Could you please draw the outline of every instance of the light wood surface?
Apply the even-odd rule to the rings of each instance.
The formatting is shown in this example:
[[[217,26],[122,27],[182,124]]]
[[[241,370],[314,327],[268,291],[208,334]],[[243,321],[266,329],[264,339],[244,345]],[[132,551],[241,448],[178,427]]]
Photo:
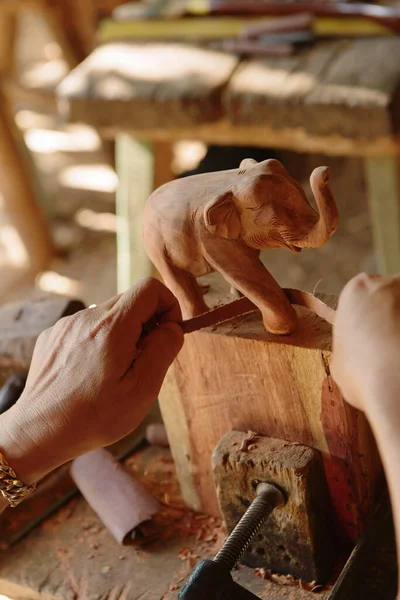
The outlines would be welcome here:
[[[58,96],[66,108],[65,113],[71,121],[79,120],[92,124],[97,121],[96,127],[118,124],[123,131],[136,126],[141,130],[172,126],[189,127],[195,124],[214,122],[222,117],[221,94],[238,62],[238,58],[232,55],[180,44],[141,44],[116,43],[99,47],[58,86]]]
[[[349,139],[360,138],[367,140],[381,136],[390,136],[398,131],[396,101],[400,75],[400,68],[397,62],[387,58],[400,52],[400,38],[386,39],[379,38],[371,40],[343,40],[315,44],[309,50],[296,53],[293,57],[243,61],[233,75],[223,98],[228,120],[234,125],[267,125],[272,129],[303,127],[312,136],[339,135]]]
[[[397,93],[400,76],[398,61],[390,61],[386,59],[400,52],[400,38],[379,38],[320,42],[290,57],[240,61],[236,55],[198,48],[183,44],[116,42],[99,47],[63,81],[58,90],[59,97],[67,103],[69,120],[81,120],[100,127],[109,127],[139,132],[169,128],[174,130],[199,126],[225,120],[232,126],[248,126],[258,128],[261,138],[263,128],[280,135],[281,131],[303,129],[311,139],[335,136],[348,141],[372,141],[380,138],[389,139],[398,132]]]

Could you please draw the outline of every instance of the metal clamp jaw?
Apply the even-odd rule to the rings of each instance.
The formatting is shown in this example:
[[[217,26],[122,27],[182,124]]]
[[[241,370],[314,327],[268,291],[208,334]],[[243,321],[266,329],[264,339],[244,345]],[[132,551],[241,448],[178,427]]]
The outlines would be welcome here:
[[[230,572],[265,521],[275,508],[284,506],[286,500],[280,489],[274,485],[267,483],[261,483],[257,489],[257,496],[235,528],[214,560],[202,560],[195,568],[191,574],[185,586],[179,595],[179,600],[204,600],[205,596],[209,600],[260,600],[259,598],[232,580]]]
[[[184,588],[179,595],[179,599],[184,600],[198,600],[206,598],[209,600],[260,600],[259,597],[250,592],[235,582],[234,582],[230,573],[222,563],[218,563],[212,560],[201,560],[192,572]]]

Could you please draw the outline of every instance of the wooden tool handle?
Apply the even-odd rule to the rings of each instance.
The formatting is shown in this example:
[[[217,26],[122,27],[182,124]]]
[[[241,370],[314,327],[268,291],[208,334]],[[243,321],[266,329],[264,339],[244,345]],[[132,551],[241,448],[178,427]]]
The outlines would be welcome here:
[[[184,333],[190,333],[205,328],[214,326],[218,324],[259,310],[257,306],[248,299],[244,297],[225,305],[218,307],[191,319],[182,322],[181,325]],[[283,289],[284,292],[291,303],[297,305],[305,307],[311,310],[329,323],[333,324],[335,314],[335,310],[330,307],[317,297],[301,290],[293,289]]]

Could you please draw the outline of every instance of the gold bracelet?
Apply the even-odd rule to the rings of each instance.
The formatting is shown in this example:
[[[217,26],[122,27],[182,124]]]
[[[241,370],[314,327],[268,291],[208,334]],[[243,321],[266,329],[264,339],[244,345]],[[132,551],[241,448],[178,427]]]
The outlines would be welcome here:
[[[13,469],[12,469],[3,455],[0,451],[0,491],[3,496],[9,503],[14,508],[36,489],[36,484],[29,486],[25,485],[17,476]]]

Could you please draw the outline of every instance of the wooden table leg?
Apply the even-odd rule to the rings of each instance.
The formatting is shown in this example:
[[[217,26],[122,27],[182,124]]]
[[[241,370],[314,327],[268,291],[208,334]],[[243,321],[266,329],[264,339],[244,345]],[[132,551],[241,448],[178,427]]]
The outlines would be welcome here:
[[[116,201],[118,222],[117,245],[117,287],[119,292],[123,292],[139,278],[147,276],[158,276],[145,251],[142,239],[142,213],[145,202],[154,189],[172,179],[171,164],[172,151],[170,143],[152,143],[137,139],[128,134],[119,134],[116,141],[116,166],[119,182]]]
[[[13,71],[15,59],[14,46],[16,37],[17,25],[17,19],[15,13],[7,12],[0,12],[0,75],[10,75]]]
[[[29,170],[19,149],[12,119],[5,102],[0,91],[0,194],[3,198],[5,207],[26,249],[32,270],[36,271],[46,267],[55,253],[49,227],[43,214],[33,190]]]
[[[370,209],[373,230],[374,244],[379,273],[386,275],[392,275],[400,272],[400,193],[399,160],[397,156],[382,156],[365,158],[365,168]]]

